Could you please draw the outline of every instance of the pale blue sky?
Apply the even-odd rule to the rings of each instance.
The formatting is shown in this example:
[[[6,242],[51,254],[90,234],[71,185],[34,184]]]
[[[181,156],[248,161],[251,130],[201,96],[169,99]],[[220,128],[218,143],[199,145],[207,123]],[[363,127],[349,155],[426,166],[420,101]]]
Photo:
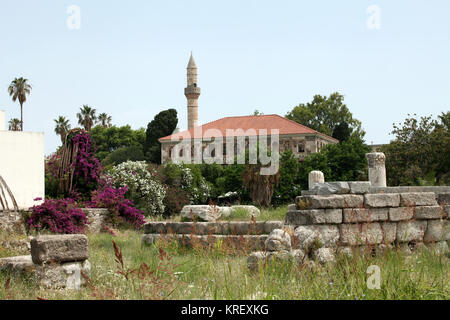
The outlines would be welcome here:
[[[199,122],[203,123],[227,116],[251,114],[256,108],[267,114],[274,113],[284,115],[296,104],[310,102],[314,94],[328,95],[336,90],[345,95],[345,101],[356,118],[362,121],[367,143],[387,143],[393,122],[401,122],[409,112],[421,115],[437,114],[450,108],[450,1],[422,0],[282,1],[244,0],[210,1],[181,1],[19,0],[1,0],[0,5],[0,109],[6,110],[8,119],[20,116],[18,104],[13,103],[7,93],[7,88],[13,77],[27,77],[33,86],[32,94],[24,108],[25,130],[45,131],[46,154],[53,152],[61,141],[53,132],[54,120],[59,114],[68,117],[76,126],[76,114],[81,105],[88,104],[111,115],[115,125],[129,124],[134,128],[145,127],[159,111],[170,107],[179,110],[179,128],[186,129],[186,100],[183,94],[188,58],[192,49],[199,71],[199,85],[203,91],[199,101]],[[69,30],[66,24],[69,5],[78,5],[81,10],[81,30]],[[366,11],[370,5],[378,5],[381,10],[381,30],[371,30],[365,25],[369,16]]]

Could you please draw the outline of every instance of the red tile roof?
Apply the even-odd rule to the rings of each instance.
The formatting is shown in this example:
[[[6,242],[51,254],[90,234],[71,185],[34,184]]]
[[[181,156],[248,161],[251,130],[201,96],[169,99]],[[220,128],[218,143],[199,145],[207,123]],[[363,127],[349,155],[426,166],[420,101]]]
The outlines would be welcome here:
[[[260,129],[266,129],[269,136],[272,129],[279,129],[279,135],[313,134],[320,135],[329,140],[338,142],[338,140],[300,124],[296,122],[275,114],[271,115],[247,116],[226,117],[205,124],[201,126],[203,138],[209,138],[213,136],[206,131],[210,129],[215,129],[220,131],[222,137],[226,137],[226,130],[231,129],[236,130],[241,128],[244,132],[250,129],[254,129],[258,135]],[[194,137],[194,128],[170,135],[159,139],[160,142],[169,141],[173,138],[186,139]],[[233,136],[239,136],[239,134],[233,134]],[[247,132],[246,135],[250,135]]]

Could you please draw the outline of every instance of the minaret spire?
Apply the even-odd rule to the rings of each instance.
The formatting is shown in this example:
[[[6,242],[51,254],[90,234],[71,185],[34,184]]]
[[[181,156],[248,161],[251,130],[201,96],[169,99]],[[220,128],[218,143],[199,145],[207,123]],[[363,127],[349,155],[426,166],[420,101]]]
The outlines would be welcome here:
[[[191,53],[187,68],[187,86],[185,89],[185,95],[187,99],[188,115],[188,130],[198,125],[198,99],[200,95],[200,89],[197,85],[197,67],[195,61],[191,51]]]

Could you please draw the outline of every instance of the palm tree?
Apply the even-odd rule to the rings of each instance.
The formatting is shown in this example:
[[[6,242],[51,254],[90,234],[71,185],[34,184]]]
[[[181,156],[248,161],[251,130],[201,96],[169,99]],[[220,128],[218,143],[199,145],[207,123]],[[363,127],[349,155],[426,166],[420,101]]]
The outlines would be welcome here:
[[[64,144],[64,140],[68,131],[70,130],[71,126],[68,119],[67,120],[64,116],[60,116],[56,119],[54,119],[55,124],[55,128],[54,130],[56,134],[60,135],[61,140],[62,144]]]
[[[21,127],[21,121],[19,119],[15,118],[13,119],[12,119],[8,122],[9,126],[9,130],[12,131],[20,131]]]
[[[111,125],[112,117],[107,115],[106,113],[100,113],[98,117],[98,124],[101,124],[102,127],[107,128],[111,127]]]
[[[30,95],[32,87],[31,86],[28,82],[28,80],[21,77],[22,78],[16,78],[13,80],[8,88],[9,95],[12,97],[13,103],[17,100],[19,100],[21,111],[21,129],[23,132],[23,105],[26,101],[26,95]]]
[[[81,107],[79,113],[77,113],[78,120],[78,124],[82,126],[83,126],[86,131],[91,131],[91,129],[95,122],[97,118],[96,115],[96,109],[93,108],[87,105],[83,105],[82,109]]]

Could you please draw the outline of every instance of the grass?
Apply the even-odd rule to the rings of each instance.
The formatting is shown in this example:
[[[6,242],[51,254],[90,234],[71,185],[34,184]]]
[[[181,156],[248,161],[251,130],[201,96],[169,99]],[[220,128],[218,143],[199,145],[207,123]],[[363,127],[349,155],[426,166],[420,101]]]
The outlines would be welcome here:
[[[311,268],[286,262],[273,263],[253,274],[247,268],[246,259],[249,252],[230,250],[220,244],[208,249],[200,247],[186,248],[179,246],[177,242],[163,242],[149,246],[141,246],[140,233],[133,231],[119,231],[116,236],[101,234],[89,236],[91,271],[91,285],[79,291],[47,290],[40,290],[33,279],[8,275],[0,273],[0,299],[99,299],[277,299],[449,299],[449,258],[445,256],[438,256],[429,251],[422,251],[410,256],[403,255],[393,250],[380,257],[368,257],[356,256],[352,258],[338,257],[336,264]],[[371,265],[378,265],[381,271],[381,289],[368,289],[366,283],[368,277],[367,268]],[[113,240],[117,245],[119,251],[114,251]],[[139,272],[133,273],[130,269],[138,269],[141,265]],[[123,260],[123,266],[115,260]]]

